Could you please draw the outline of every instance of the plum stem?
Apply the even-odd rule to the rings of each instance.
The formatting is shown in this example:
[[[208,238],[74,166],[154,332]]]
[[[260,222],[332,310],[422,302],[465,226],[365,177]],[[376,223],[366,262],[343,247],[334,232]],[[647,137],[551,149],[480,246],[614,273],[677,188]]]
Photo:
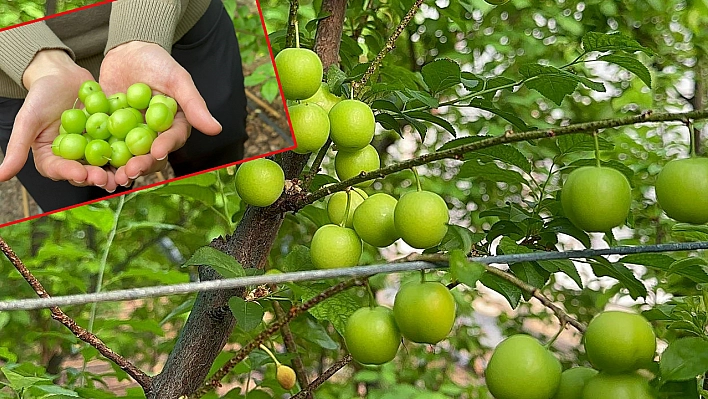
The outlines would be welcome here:
[[[554,343],[564,330],[565,330],[566,324],[565,322],[561,322],[560,327],[558,331],[545,346],[546,349],[550,349]]]
[[[595,131],[592,133],[594,140],[595,155],[596,161],[596,165],[598,168],[601,167],[600,151],[599,144],[598,133],[599,132]]]
[[[299,28],[299,24],[297,20],[296,20],[294,25],[295,33],[295,42],[296,48],[300,48]]]
[[[366,286],[369,298],[369,307],[373,309],[377,306],[377,302],[375,296],[367,278],[366,282],[365,286]]]
[[[274,355],[264,344],[260,344],[259,347],[263,350],[272,358],[275,363],[276,367],[280,367],[281,364],[280,363]]]
[[[347,200],[345,210],[344,216],[340,224],[340,227],[346,227],[347,221],[348,221],[351,204],[351,188],[349,188],[345,190],[347,196]]]
[[[419,175],[415,167],[412,167],[411,169],[415,177],[415,179],[417,187],[417,191],[422,191],[422,189]]]
[[[690,144],[689,153],[690,157],[695,157],[696,155],[696,150],[695,129],[693,123],[690,119],[687,119],[685,123],[688,128],[689,132],[689,146]]]

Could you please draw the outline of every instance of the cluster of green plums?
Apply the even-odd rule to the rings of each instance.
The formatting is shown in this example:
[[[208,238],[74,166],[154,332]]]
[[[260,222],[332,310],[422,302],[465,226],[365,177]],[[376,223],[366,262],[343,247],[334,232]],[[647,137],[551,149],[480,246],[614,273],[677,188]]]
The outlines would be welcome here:
[[[629,213],[631,202],[631,187],[625,176],[617,170],[609,167],[601,167],[586,166],[577,169],[570,173],[561,191],[561,201],[564,212],[574,225],[588,232],[605,232],[624,223]],[[693,157],[684,159],[673,160],[666,164],[657,177],[655,188],[656,195],[659,205],[669,217],[680,222],[695,224],[703,224],[708,222],[708,186],[708,158]]]
[[[617,311],[606,311],[597,315],[589,324],[583,338],[585,351],[592,367],[574,367],[564,371],[556,357],[533,337],[523,334],[513,335],[498,345],[489,361],[485,374],[487,387],[496,399],[598,399],[602,398],[629,399],[650,399],[654,398],[648,379],[636,372],[652,363],[656,349],[656,337],[651,326],[642,315]]]
[[[62,112],[59,134],[52,143],[52,151],[56,155],[69,160],[84,161],[88,164],[96,166],[110,165],[117,168],[123,166],[134,156],[148,154],[157,135],[171,127],[177,110],[177,103],[173,98],[163,95],[152,95],[152,90],[146,83],[136,83],[130,86],[125,93],[117,93],[107,97],[100,86],[96,81],[86,81],[80,87],[77,98],[84,105],[84,109],[72,108]]]
[[[390,361],[395,357],[403,337],[415,343],[435,344],[447,337],[453,326],[455,318],[455,301],[448,288],[440,282],[426,281],[414,281],[402,285],[395,298],[393,309],[382,306],[374,306],[358,309],[347,320],[344,334],[345,344],[353,359],[365,365],[379,365]]]

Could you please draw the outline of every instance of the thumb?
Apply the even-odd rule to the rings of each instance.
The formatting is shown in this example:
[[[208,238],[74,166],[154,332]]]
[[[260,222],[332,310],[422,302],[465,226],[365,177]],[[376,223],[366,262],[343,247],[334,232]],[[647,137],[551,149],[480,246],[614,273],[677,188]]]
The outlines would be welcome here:
[[[173,93],[175,99],[182,109],[189,124],[201,132],[208,135],[215,135],[220,133],[222,129],[221,125],[211,114],[203,98],[197,89],[190,75],[186,70],[182,70],[173,81]]]
[[[27,115],[24,109],[21,108],[17,115],[11,134],[3,162],[0,165],[0,181],[6,181],[18,174],[27,161],[30,147],[40,129],[37,121]]]

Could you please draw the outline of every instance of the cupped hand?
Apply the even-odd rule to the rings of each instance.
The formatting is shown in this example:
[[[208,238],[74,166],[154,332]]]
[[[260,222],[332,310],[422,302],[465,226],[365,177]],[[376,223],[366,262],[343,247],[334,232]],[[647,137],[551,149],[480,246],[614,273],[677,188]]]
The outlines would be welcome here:
[[[127,164],[116,171],[115,177],[117,184],[126,185],[139,176],[159,170],[164,166],[168,154],[184,146],[191,131],[191,125],[206,135],[220,134],[221,126],[213,117],[209,111],[204,100],[198,91],[189,73],[175,61],[169,53],[157,44],[134,41],[118,46],[108,52],[102,63],[99,82],[107,95],[119,92],[126,92],[128,87],[134,83],[141,82],[153,88],[153,94],[164,94],[174,98],[179,106],[172,127],[158,136],[153,143],[150,154],[132,158]]]
[[[76,186],[95,186],[102,187],[110,192],[115,191],[116,185],[113,173],[96,166],[86,166],[76,161],[66,160],[52,153],[51,145],[59,130],[61,113],[65,110],[73,107],[76,100],[79,87],[85,80],[93,80],[92,75],[87,70],[76,65],[67,53],[62,50],[44,50],[37,53],[23,75],[23,83],[28,90],[28,94],[16,117],[4,160],[0,168],[0,181],[7,181],[16,175],[26,163],[30,147],[33,152],[36,168],[40,174],[53,180],[65,180]]]

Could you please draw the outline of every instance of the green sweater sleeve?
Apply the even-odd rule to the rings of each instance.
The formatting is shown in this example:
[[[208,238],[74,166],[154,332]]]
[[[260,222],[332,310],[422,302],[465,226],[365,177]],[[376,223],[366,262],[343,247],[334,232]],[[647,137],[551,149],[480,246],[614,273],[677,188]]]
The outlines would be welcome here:
[[[0,69],[11,79],[21,87],[24,87],[22,83],[22,77],[25,70],[38,51],[48,49],[61,49],[65,51],[75,58],[74,52],[60,40],[44,22],[36,22],[30,24],[2,31],[0,31]]]
[[[143,41],[158,44],[170,53],[176,27],[181,15],[183,0],[116,0],[112,5],[111,17],[110,17],[108,41],[106,46],[105,53],[117,46],[130,41]]]

